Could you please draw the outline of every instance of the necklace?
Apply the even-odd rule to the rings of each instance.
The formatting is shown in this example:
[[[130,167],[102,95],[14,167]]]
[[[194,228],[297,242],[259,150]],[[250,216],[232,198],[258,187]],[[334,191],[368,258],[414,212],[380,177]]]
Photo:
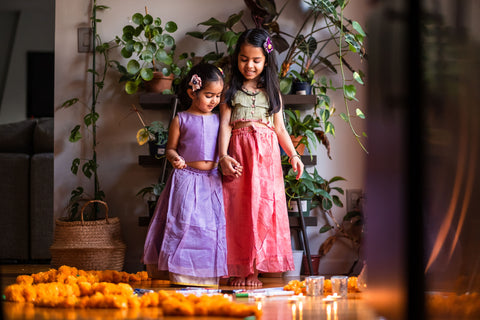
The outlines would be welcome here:
[[[259,91],[250,91],[244,87],[242,87],[241,91],[250,96],[252,101],[251,107],[254,108],[255,108],[255,104],[256,96],[257,95],[261,92]],[[254,110],[252,109],[251,113],[252,115],[254,114]]]

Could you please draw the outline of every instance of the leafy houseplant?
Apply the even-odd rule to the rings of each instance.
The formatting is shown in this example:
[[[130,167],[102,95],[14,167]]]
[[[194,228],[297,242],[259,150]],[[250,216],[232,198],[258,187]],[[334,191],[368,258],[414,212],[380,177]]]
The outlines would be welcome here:
[[[175,55],[176,45],[174,37],[172,35],[178,28],[175,22],[169,21],[163,26],[160,18],[154,18],[146,12],[146,14],[136,13],[132,15],[132,21],[134,25],[126,25],[123,29],[121,38],[116,36],[115,41],[121,48],[121,54],[123,58],[130,59],[127,64],[126,67],[117,62],[117,68],[122,75],[120,82],[126,81],[125,90],[128,94],[133,94],[137,92],[139,88],[147,82],[152,81],[155,72],[160,72],[166,77],[170,77],[175,84],[174,78],[177,79],[188,72],[192,65],[187,53],[182,54],[177,58],[180,60],[186,59],[185,66],[181,67],[175,62]],[[172,93],[171,88],[162,91],[164,93]]]
[[[162,122],[158,121],[154,121],[149,125],[146,124],[137,107],[133,106],[133,108],[143,126],[142,128],[137,131],[136,138],[139,145],[143,145],[148,142],[150,146],[150,151],[151,155],[155,155],[159,154],[158,149],[161,147],[165,147],[168,139],[168,129],[164,126]]]
[[[286,109],[284,111],[286,115],[285,124],[286,129],[289,134],[294,142],[294,146],[300,154],[303,154],[302,150],[299,151],[299,146],[302,145],[307,148],[310,154],[312,154],[312,143],[314,148],[316,148],[316,141],[323,142],[316,136],[315,130],[321,129],[319,122],[315,120],[311,115],[307,114],[302,120],[299,110],[290,110]]]
[[[235,46],[241,33],[234,31],[234,27],[241,19],[243,15],[243,11],[238,12],[240,13],[230,15],[225,22],[220,21],[217,19],[212,17],[208,20],[199,23],[198,25],[207,26],[206,30],[202,32],[198,31],[188,32],[186,34],[195,38],[203,40],[211,41],[215,43],[215,50],[204,55],[202,59],[203,62],[212,63],[226,70],[226,74],[230,74],[228,64],[229,66],[229,55],[233,54]],[[226,46],[226,52],[219,50],[219,44]]]
[[[356,55],[362,59],[366,59],[364,44],[365,33],[359,23],[344,16],[344,11],[349,2],[344,0],[336,1],[314,0],[305,0],[308,9],[296,33],[289,34],[282,30],[278,20],[290,0],[286,0],[278,12],[274,0],[257,1],[245,0],[245,2],[252,12],[252,16],[258,28],[264,28],[270,33],[274,46],[279,53],[286,52],[279,74],[282,93],[286,94],[290,93],[294,79],[308,79],[312,69],[316,75],[331,73],[330,74],[341,76],[341,85],[337,87],[324,75],[316,79],[312,84],[312,92],[316,97],[315,114],[322,121],[326,134],[335,135],[335,128],[330,119],[336,110],[330,104],[330,99],[328,91],[342,90],[345,108],[345,112],[340,113],[340,118],[347,123],[359,144],[366,151],[361,139],[366,137],[366,133],[358,134],[352,123],[353,116],[364,120],[365,116],[358,106],[353,114],[350,106],[356,99],[356,85],[363,85],[364,73],[360,70],[356,70],[351,63],[347,61],[347,55],[351,53]]]
[[[147,203],[149,212],[149,216],[152,217],[154,212],[155,207],[158,199],[165,186],[165,182],[160,182],[143,188],[137,192],[136,196],[139,196],[147,200]]]

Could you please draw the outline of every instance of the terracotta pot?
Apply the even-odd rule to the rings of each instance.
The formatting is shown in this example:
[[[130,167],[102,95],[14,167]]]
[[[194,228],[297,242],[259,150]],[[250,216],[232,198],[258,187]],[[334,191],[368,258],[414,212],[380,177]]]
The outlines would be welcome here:
[[[290,137],[294,146],[296,150],[299,155],[304,155],[305,148],[305,144],[299,142],[303,137],[304,136],[300,136],[296,137],[292,135]]]
[[[162,92],[165,90],[171,90],[174,77],[173,73],[168,76],[164,76],[162,72],[154,72],[154,75],[152,80],[147,82],[145,82],[145,90],[148,92]]]
[[[318,272],[321,255],[311,255],[311,257],[313,272],[309,272],[309,268],[306,255],[304,255],[302,260],[303,272],[302,274],[309,275],[316,275],[320,274]]]

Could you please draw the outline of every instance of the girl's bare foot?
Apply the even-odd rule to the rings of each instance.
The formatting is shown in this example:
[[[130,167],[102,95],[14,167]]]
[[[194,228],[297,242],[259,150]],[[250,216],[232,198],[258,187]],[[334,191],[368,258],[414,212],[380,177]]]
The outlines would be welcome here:
[[[232,277],[234,278],[230,279],[229,284],[232,286],[245,286],[245,278],[243,277]]]
[[[263,285],[263,284],[258,278],[258,273],[254,273],[256,274],[252,274],[246,277],[246,286],[257,287],[262,287]]]

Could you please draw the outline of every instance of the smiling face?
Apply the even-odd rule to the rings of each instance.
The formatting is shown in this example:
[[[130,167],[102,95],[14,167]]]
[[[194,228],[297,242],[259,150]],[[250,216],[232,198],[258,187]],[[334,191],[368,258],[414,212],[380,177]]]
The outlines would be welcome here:
[[[189,90],[189,94],[192,99],[192,103],[190,111],[201,114],[208,114],[219,104],[221,96],[223,89],[223,80],[219,79],[218,81],[212,81],[207,83],[201,90],[193,92],[190,88]]]
[[[245,42],[241,47],[239,52],[238,59],[238,66],[239,70],[247,81],[255,80],[258,81],[262,72],[264,69],[266,62],[264,53],[263,48],[253,46]]]

